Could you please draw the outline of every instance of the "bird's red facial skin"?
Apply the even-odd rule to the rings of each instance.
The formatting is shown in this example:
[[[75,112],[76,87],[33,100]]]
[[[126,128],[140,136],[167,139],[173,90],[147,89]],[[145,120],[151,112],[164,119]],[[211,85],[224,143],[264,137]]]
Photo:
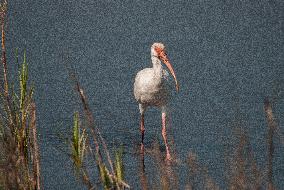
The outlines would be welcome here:
[[[168,68],[170,72],[174,78],[176,85],[176,90],[179,91],[179,84],[178,84],[176,76],[172,66],[168,59],[166,54],[164,50],[164,49],[157,47],[155,47],[155,51],[157,52],[159,59],[161,59]]]
[[[156,51],[159,56],[162,50],[163,52],[163,49],[158,47],[155,47],[155,51]]]

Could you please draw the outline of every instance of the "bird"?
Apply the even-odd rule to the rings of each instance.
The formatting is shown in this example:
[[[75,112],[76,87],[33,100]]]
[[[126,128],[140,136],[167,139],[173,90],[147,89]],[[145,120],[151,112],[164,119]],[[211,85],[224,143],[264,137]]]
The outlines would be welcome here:
[[[148,107],[156,107],[160,108],[162,115],[162,136],[165,144],[166,150],[166,160],[172,160],[168,143],[167,136],[166,125],[167,111],[167,104],[169,100],[170,93],[169,92],[168,74],[167,70],[163,69],[162,62],[167,67],[173,77],[175,81],[175,86],[177,91],[179,91],[179,85],[173,68],[167,56],[165,46],[161,43],[155,42],[151,47],[151,58],[153,66],[150,68],[146,68],[138,72],[136,75],[134,83],[134,96],[136,100],[139,104],[140,118],[141,146],[141,151],[144,156],[144,135],[145,131],[144,120],[144,116],[145,112]]]

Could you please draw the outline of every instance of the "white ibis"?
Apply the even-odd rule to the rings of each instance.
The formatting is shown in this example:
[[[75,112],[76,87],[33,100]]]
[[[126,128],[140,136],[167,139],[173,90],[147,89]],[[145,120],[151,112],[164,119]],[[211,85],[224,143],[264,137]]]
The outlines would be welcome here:
[[[173,77],[175,81],[177,91],[179,90],[179,86],[176,77],[175,73],[172,66],[169,61],[165,52],[165,46],[161,43],[154,43],[151,47],[151,58],[153,66],[152,68],[146,68],[138,72],[135,78],[134,87],[134,94],[135,98],[139,104],[139,108],[141,116],[140,124],[140,128],[142,137],[141,142],[141,151],[144,152],[144,134],[145,130],[144,123],[144,114],[148,106],[155,106],[160,108],[162,113],[162,134],[163,138],[166,148],[166,160],[171,160],[171,157],[167,139],[166,126],[166,108],[169,97],[169,94],[167,84],[167,79],[168,75],[166,70],[164,70],[160,60],[166,65]]]

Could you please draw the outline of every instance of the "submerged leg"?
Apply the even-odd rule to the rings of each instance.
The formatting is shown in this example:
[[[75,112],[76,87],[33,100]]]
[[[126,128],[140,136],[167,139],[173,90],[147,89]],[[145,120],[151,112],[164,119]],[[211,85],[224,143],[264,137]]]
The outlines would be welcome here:
[[[140,150],[141,162],[142,170],[144,173],[145,169],[144,156],[144,134],[145,130],[144,123],[144,114],[141,114],[140,126],[141,136],[141,141]]]
[[[145,131],[144,122],[144,113],[146,109],[146,107],[141,104],[139,104],[139,108],[141,116],[140,120],[140,124],[141,140],[141,152],[144,156],[144,135]]]
[[[169,147],[167,139],[166,124],[166,111],[164,110],[162,110],[162,134],[166,148],[166,160],[170,160],[172,159],[170,153]]]
[[[144,151],[144,134],[145,130],[144,123],[144,114],[145,113],[141,114],[140,126],[141,136],[141,151],[145,152]]]

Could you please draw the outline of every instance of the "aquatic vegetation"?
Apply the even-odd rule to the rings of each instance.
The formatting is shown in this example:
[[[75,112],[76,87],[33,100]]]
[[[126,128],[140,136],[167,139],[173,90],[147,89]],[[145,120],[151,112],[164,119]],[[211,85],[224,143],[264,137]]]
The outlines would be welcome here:
[[[119,181],[123,181],[124,179],[124,171],[123,156],[123,148],[119,148],[121,149],[116,150],[115,155],[115,165],[117,180]]]
[[[264,110],[266,114],[266,116],[268,127],[267,146],[268,144],[268,169],[267,173],[268,183],[267,188],[270,190],[271,190],[275,189],[273,181],[273,166],[274,148],[274,135],[278,128],[278,126],[272,111],[272,106],[268,98],[266,98],[264,102]]]
[[[1,113],[0,118],[0,147],[1,151],[0,158],[0,186],[4,189],[40,189],[41,185],[40,180],[40,165],[39,150],[37,138],[36,115],[36,106],[33,98],[34,90],[33,86],[29,85],[28,74],[28,66],[26,58],[26,54],[24,51],[23,60],[20,66],[18,84],[19,82],[19,87],[17,88],[8,81],[8,76],[5,41],[5,23],[7,7],[7,1],[3,1],[0,6],[2,45],[2,59],[3,79],[1,79],[0,104],[1,105],[0,110]],[[16,51],[16,57],[18,57],[18,51]]]
[[[2,59],[0,85],[0,178],[0,189],[41,189],[40,157],[38,143],[36,117],[36,105],[34,101],[34,87],[30,85],[28,63],[25,50],[20,65],[19,72],[15,81],[9,81],[9,75],[7,67],[5,40],[5,23],[7,8],[7,1],[4,0],[0,7],[1,29],[2,40],[1,43]],[[83,113],[75,112],[73,118],[72,134],[69,137],[69,142],[68,146],[71,160],[75,169],[75,173],[88,189],[129,189],[130,185],[126,182],[130,174],[126,172],[125,168],[128,164],[124,157],[124,151],[123,147],[114,147],[115,151],[111,152],[107,146],[109,143],[105,141],[101,134],[100,129],[95,125],[95,121],[82,87],[74,74],[70,71],[70,75],[80,99]],[[267,98],[264,103],[264,110],[267,121],[267,151],[262,154],[267,157],[267,162],[261,164],[265,167],[261,167],[256,163],[257,158],[250,143],[250,138],[246,131],[241,129],[236,135],[237,137],[236,145],[232,151],[228,156],[228,162],[225,169],[227,170],[225,182],[226,189],[276,189],[277,184],[275,176],[280,173],[275,172],[275,150],[279,128],[275,117],[273,113],[272,104]],[[132,168],[140,178],[140,189],[182,189],[185,184],[184,189],[221,189],[222,186],[215,181],[214,176],[210,176],[210,172],[205,165],[201,163],[197,154],[190,152],[185,161],[181,161],[177,158],[178,161],[169,164],[164,161],[164,150],[161,150],[159,143],[154,142],[152,149],[145,148],[146,166],[144,160],[144,156],[138,155],[139,164],[138,168]],[[187,170],[188,178],[185,182],[180,181],[182,173],[179,169],[180,166],[185,166]],[[16,51],[16,62],[18,65],[19,60],[18,49]],[[151,168],[150,172],[146,169]]]
[[[74,83],[77,91],[81,100],[82,105],[86,119],[87,123],[86,125],[81,125],[78,111],[74,115],[74,120],[72,138],[71,143],[71,158],[73,162],[76,169],[76,173],[82,180],[85,185],[90,189],[94,188],[99,185],[96,183],[96,179],[92,179],[88,171],[93,167],[96,166],[98,170],[97,170],[100,177],[101,184],[104,189],[120,189],[131,188],[124,180],[124,176],[122,156],[122,150],[118,150],[115,154],[115,168],[106,143],[101,134],[99,129],[95,125],[94,119],[88,104],[87,99],[74,73],[70,72],[70,76]],[[84,163],[86,154],[89,154],[94,160],[94,165],[87,167],[87,164]],[[95,147],[93,151],[93,146]]]
[[[80,168],[82,165],[86,149],[86,141],[87,137],[85,129],[81,130],[79,122],[79,114],[77,111],[74,115],[74,125],[73,129],[72,148],[72,158],[76,167],[76,168]]]

